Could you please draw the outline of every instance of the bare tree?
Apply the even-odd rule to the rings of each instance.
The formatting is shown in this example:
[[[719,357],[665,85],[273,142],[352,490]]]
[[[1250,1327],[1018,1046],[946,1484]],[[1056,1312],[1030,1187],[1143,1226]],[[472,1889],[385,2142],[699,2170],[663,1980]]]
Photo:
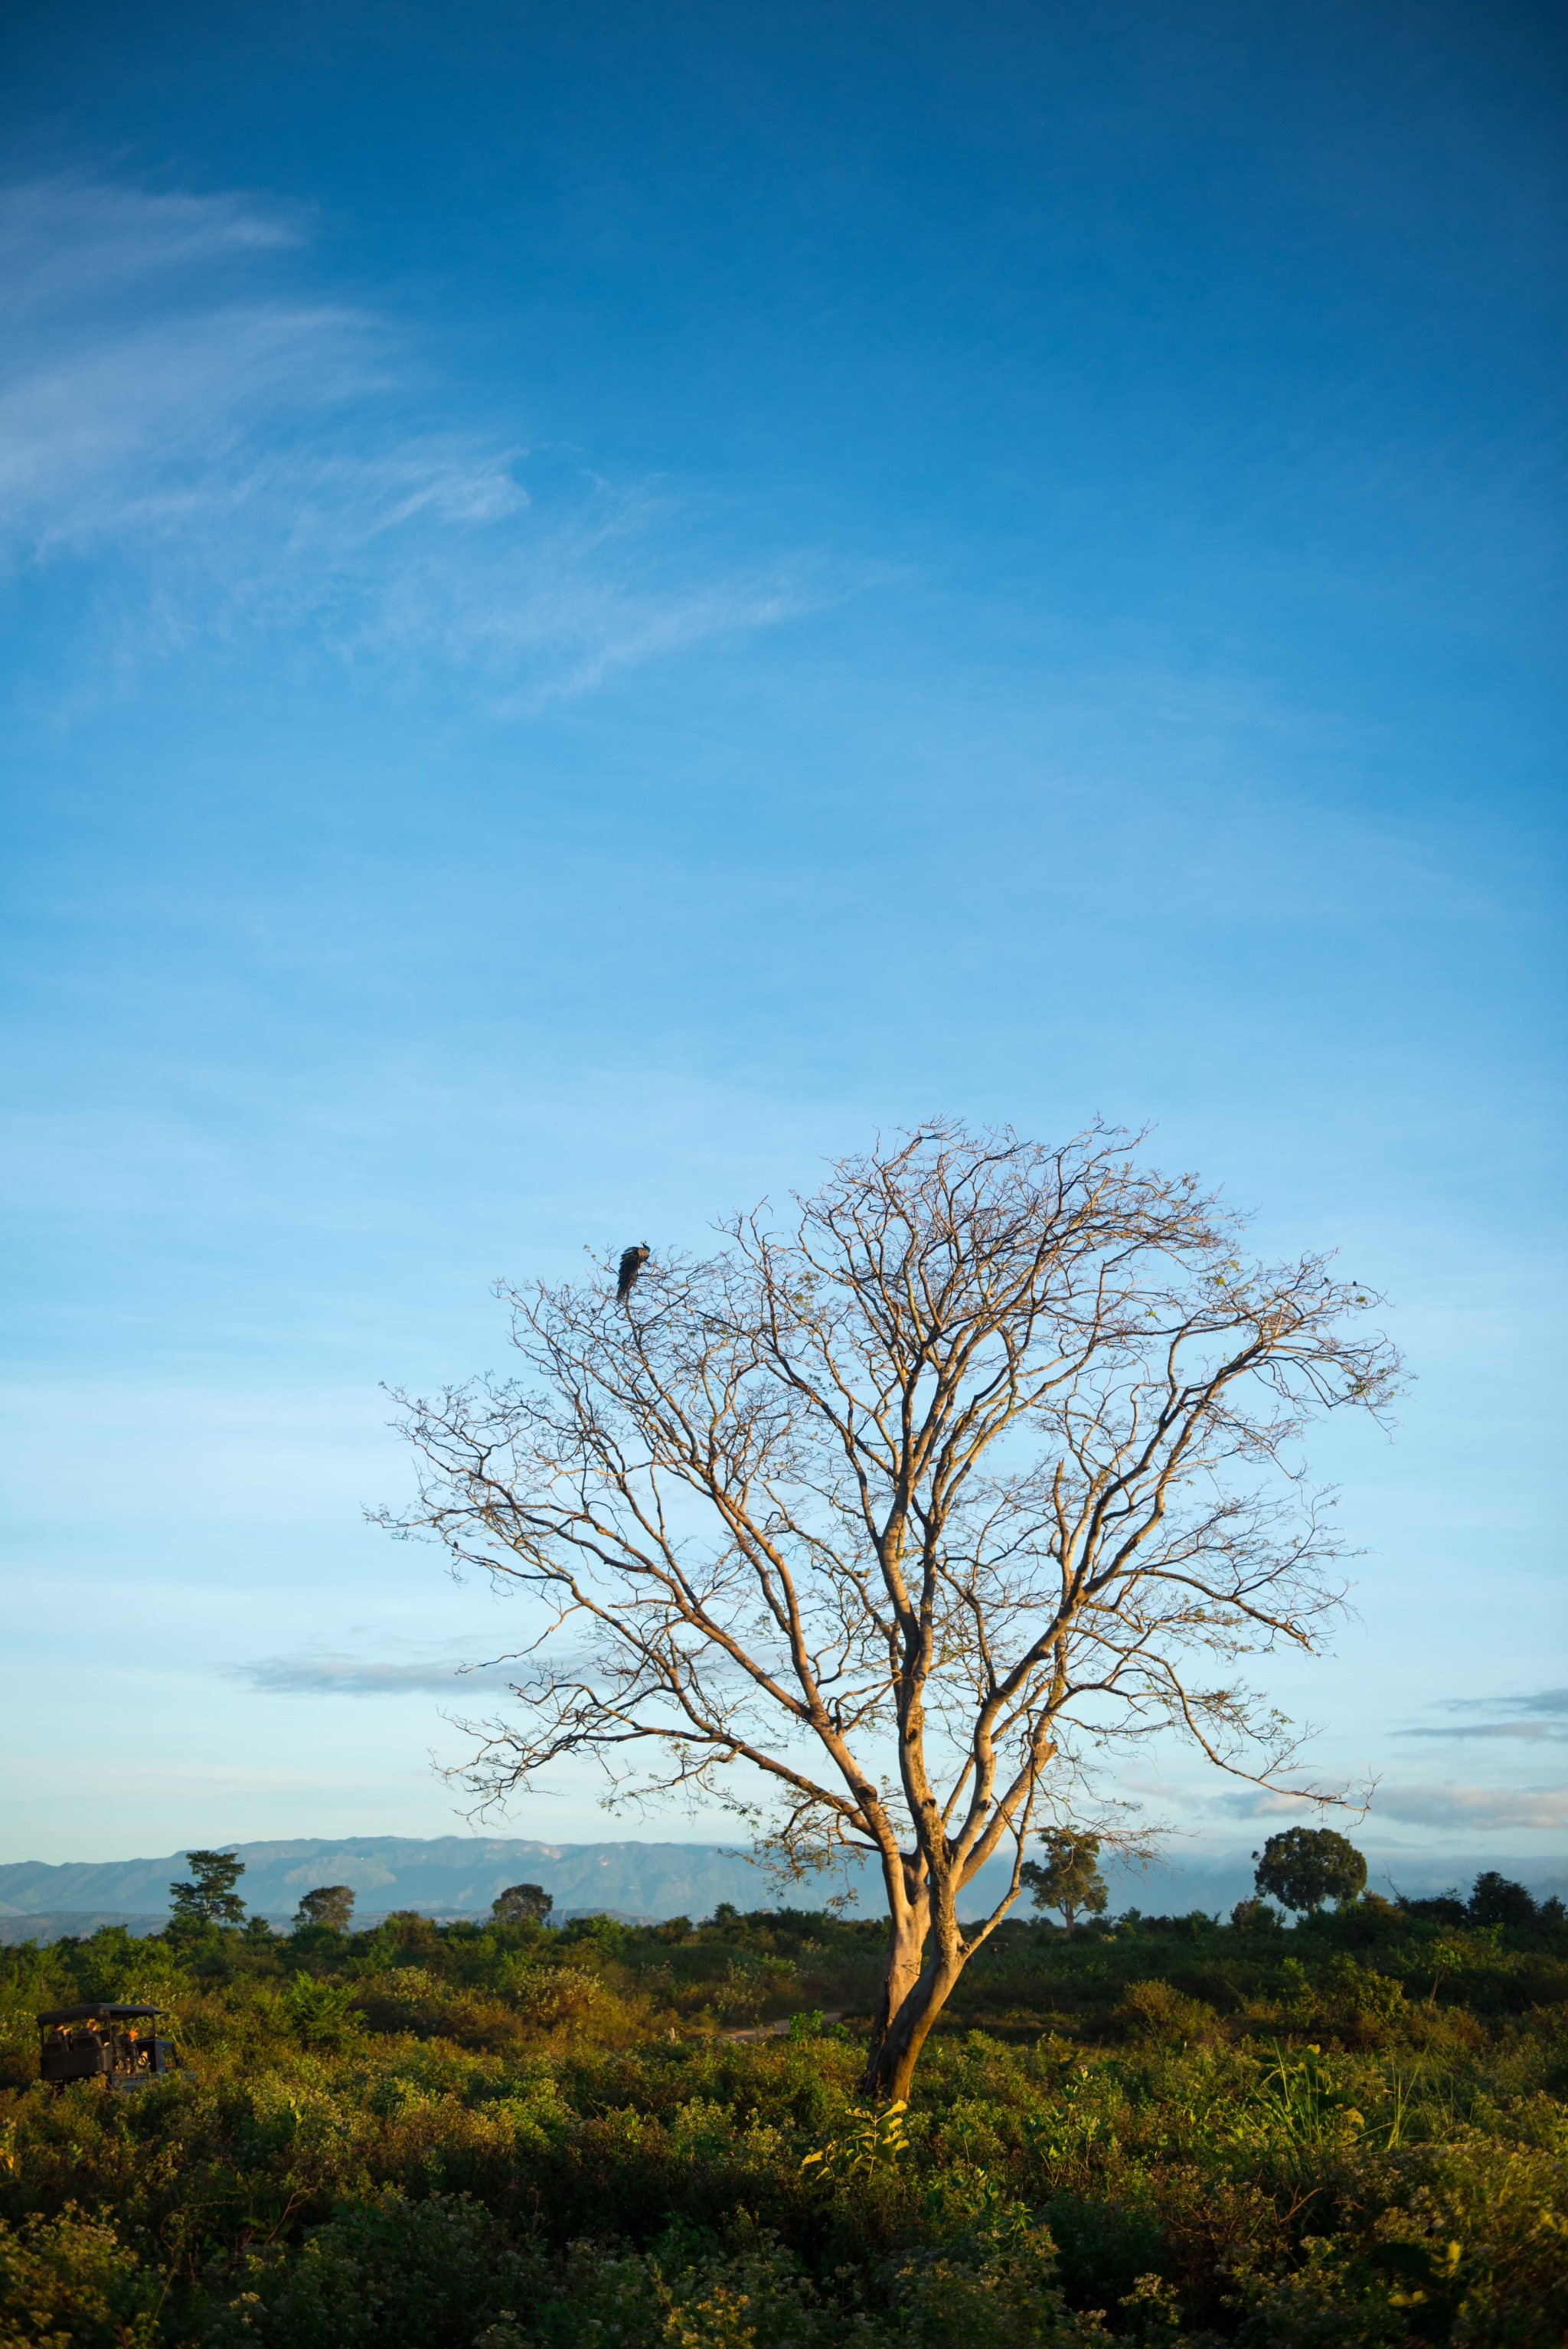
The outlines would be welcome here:
[[[696,1261],[664,1253],[617,1307],[613,1258],[592,1285],[501,1288],[528,1373],[400,1403],[421,1464],[418,1505],[380,1520],[544,1601],[515,1664],[522,1715],[481,1724],[465,1777],[485,1806],[564,1756],[597,1756],[617,1801],[684,1795],[741,1811],[775,1864],[797,1874],[852,1851],[880,1866],[891,1928],[865,2085],[872,2095],[905,2096],[921,2047],[963,1971],[1016,1899],[1030,1826],[1082,1813],[1083,1768],[1117,1741],[1175,1725],[1218,1767],[1268,1786],[1292,1764],[1290,1728],[1233,1676],[1236,1658],[1285,1642],[1311,1651],[1336,1604],[1336,1539],[1295,1454],[1303,1425],[1320,1408],[1385,1405],[1398,1367],[1387,1340],[1352,1328],[1374,1299],[1311,1256],[1274,1267],[1243,1258],[1239,1221],[1196,1185],[1142,1165],[1127,1136],[1098,1125],[1057,1149],[940,1121],[894,1147],[844,1160],[780,1229],[763,1210],[728,1220],[719,1253]],[[959,1897],[993,1857],[1010,1862],[1008,1889],[981,1921],[960,1927]]]

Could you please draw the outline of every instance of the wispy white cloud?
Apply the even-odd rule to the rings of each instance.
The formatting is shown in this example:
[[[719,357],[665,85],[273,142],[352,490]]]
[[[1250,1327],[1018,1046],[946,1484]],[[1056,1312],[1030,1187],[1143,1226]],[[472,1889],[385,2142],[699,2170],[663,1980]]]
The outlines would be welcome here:
[[[181,192],[154,192],[75,176],[55,176],[0,188],[0,274],[5,281],[11,323],[45,315],[80,316],[88,302],[100,307],[133,294],[143,280],[171,275],[233,257],[287,248],[304,242],[306,222],[299,212],[237,192],[201,196]]]
[[[1447,1741],[1486,1739],[1529,1743],[1568,1743],[1568,1688],[1552,1688],[1516,1696],[1447,1699],[1436,1708],[1447,1715],[1482,1716],[1418,1725],[1392,1733],[1399,1738],[1441,1739]]]
[[[476,1686],[506,1686],[515,1675],[515,1666],[500,1660],[471,1664],[449,1652],[372,1658],[342,1652],[313,1651],[254,1660],[224,1667],[227,1677],[242,1682],[258,1693],[340,1696],[434,1694],[451,1697]]]
[[[0,523],[15,547],[36,556],[90,550],[117,540],[191,538],[203,523],[225,524],[261,495],[300,504],[300,479],[327,478],[318,459],[264,457],[258,444],[265,429],[376,388],[369,322],[346,310],[271,304],[224,307],[127,327],[85,347],[41,351],[0,390]],[[362,467],[339,465],[336,497],[363,501]],[[368,468],[376,488],[383,465]]]
[[[7,358],[0,374],[0,545],[12,565],[95,564],[112,572],[122,661],[260,629],[304,629],[346,657],[381,656],[470,670],[507,709],[591,688],[613,672],[727,632],[767,626],[845,591],[821,564],[796,558],[740,571],[717,555],[701,503],[660,485],[608,483],[582,466],[531,455],[521,434],[506,440],[401,420],[424,367],[412,334],[367,308],[303,297],[296,284],[305,222],[262,201],[233,194],[202,198],[57,180],[0,191],[0,267],[15,295]]]
[[[1203,1809],[1211,1814],[1243,1820],[1274,1821],[1290,1818],[1317,1818],[1320,1807],[1304,1796],[1259,1789],[1238,1789],[1200,1798]]]
[[[1425,1725],[1392,1732],[1398,1738],[1440,1739],[1444,1741],[1480,1740],[1503,1740],[1530,1743],[1568,1743],[1568,1722],[1526,1720],[1460,1724],[1449,1723]]]
[[[1517,1829],[1557,1831],[1568,1828],[1568,1785],[1512,1790],[1461,1785],[1384,1785],[1378,1786],[1372,1807],[1377,1819],[1433,1827],[1471,1827],[1491,1830]]]
[[[1486,1713],[1516,1715],[1533,1715],[1568,1719],[1568,1688],[1556,1687],[1517,1695],[1449,1699],[1442,1701],[1438,1709],[1451,1713]]]
[[[1304,1823],[1338,1825],[1346,1833],[1375,1832],[1390,1822],[1427,1828],[1470,1828],[1488,1832],[1508,1829],[1560,1830],[1568,1826],[1568,1785],[1513,1789],[1450,1783],[1384,1783],[1373,1789],[1364,1812],[1359,1802],[1338,1816],[1302,1799],[1259,1790],[1243,1789],[1188,1799],[1189,1806],[1212,1816],[1271,1826],[1297,1819]]]

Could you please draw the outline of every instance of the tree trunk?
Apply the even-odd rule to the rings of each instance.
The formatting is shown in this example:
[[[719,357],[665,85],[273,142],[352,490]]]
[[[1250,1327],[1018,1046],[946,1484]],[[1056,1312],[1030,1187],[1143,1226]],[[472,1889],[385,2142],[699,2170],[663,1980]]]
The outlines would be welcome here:
[[[890,2015],[879,2011],[861,2092],[873,2102],[907,2101],[921,2049],[950,1995],[962,1969],[944,1966],[934,1960],[915,1980]]]
[[[919,2055],[964,1967],[950,1886],[939,1886],[931,1893],[895,1903],[876,2015],[861,2088],[862,2095],[874,2102],[906,2101]],[[914,1863],[906,1867],[906,1891],[914,1874]]]

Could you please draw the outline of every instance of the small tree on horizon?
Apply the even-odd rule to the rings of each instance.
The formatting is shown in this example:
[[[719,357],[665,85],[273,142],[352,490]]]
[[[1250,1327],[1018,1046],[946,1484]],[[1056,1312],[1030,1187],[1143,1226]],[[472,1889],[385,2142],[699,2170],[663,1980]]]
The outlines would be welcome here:
[[[499,1923],[543,1923],[553,1908],[553,1898],[534,1883],[521,1883],[503,1889],[491,1905],[492,1914]]]
[[[1047,1854],[1044,1862],[1025,1861],[1020,1871],[1021,1883],[1029,1889],[1036,1908],[1060,1909],[1068,1932],[1072,1932],[1079,1910],[1095,1916],[1103,1913],[1109,1904],[1109,1891],[1099,1868],[1101,1836],[1051,1826],[1039,1835]]]
[[[1479,1873],[1466,1908],[1469,1920],[1481,1926],[1499,1924],[1516,1927],[1527,1926],[1537,1920],[1538,1904],[1525,1886],[1502,1877],[1497,1869]]]
[[[246,1868],[232,1851],[191,1850],[185,1855],[191,1872],[191,1880],[170,1883],[171,1922],[230,1925],[238,1926],[245,1918],[245,1904],[232,1889]]]
[[[1340,1905],[1357,1897],[1366,1887],[1367,1868],[1365,1857],[1346,1838],[1331,1829],[1295,1826],[1268,1838],[1262,1853],[1252,1854],[1256,1866],[1254,1880],[1258,1893],[1274,1897],[1293,1911],[1312,1914],[1332,1897]]]
[[[1394,1390],[1398,1360],[1384,1336],[1348,1326],[1377,1300],[1312,1253],[1274,1264],[1247,1257],[1241,1220],[1197,1185],[1140,1163],[1136,1140],[1099,1123],[1057,1148],[939,1119],[906,1140],[841,1161],[780,1226],[766,1206],[725,1220],[719,1251],[701,1259],[660,1250],[621,1299],[613,1249],[589,1282],[501,1288],[524,1374],[399,1400],[422,1479],[418,1502],[378,1521],[530,1595],[531,1617],[512,1652],[521,1716],[480,1723],[465,1775],[483,1811],[565,1759],[596,1759],[612,1805],[667,1797],[728,1807],[787,1879],[866,1854],[882,1872],[889,1934],[863,2091],[904,2098],[923,2044],[968,1963],[1015,1903],[1041,1804],[1081,1816],[1085,1770],[1119,1743],[1173,1727],[1222,1771],[1295,1794],[1290,1727],[1236,1676],[1237,1658],[1283,1643],[1311,1653],[1340,1599],[1328,1505],[1305,1483],[1299,1439],[1316,1413],[1347,1404],[1377,1413]],[[994,1857],[1006,1861],[1006,1887],[983,1918],[961,1929],[959,1898]]]
[[[317,1887],[304,1894],[299,1901],[294,1922],[295,1931],[315,1926],[344,1933],[349,1929],[356,1899],[355,1891],[346,1885]]]

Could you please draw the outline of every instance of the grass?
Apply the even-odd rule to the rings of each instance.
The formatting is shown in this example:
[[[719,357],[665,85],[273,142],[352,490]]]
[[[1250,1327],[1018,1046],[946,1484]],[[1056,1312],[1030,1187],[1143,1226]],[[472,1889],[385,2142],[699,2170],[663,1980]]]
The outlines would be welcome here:
[[[410,1914],[363,1934],[191,1931],[136,1941],[118,1931],[0,1955],[0,2349],[154,2349],[154,2344],[278,2344],[280,2349],[819,2349],[1133,2343],[1290,2349],[1351,2344],[1559,2344],[1568,2334],[1568,1934],[1554,1913],[1520,1928],[1459,1926],[1372,1899],[1296,1928],[1133,1918],[1069,1936],[1046,1924],[1009,1923],[972,1969],[924,2056],[908,2112],[868,2116],[856,2093],[881,1946],[874,1927],[789,1910],[638,1929],[598,1919],[563,1928],[438,1926]],[[56,2095],[37,2084],[34,2010],[100,1996],[163,2003],[191,2076],[113,2096],[83,2085]],[[727,2033],[789,2015],[788,2035],[737,2041]]]

